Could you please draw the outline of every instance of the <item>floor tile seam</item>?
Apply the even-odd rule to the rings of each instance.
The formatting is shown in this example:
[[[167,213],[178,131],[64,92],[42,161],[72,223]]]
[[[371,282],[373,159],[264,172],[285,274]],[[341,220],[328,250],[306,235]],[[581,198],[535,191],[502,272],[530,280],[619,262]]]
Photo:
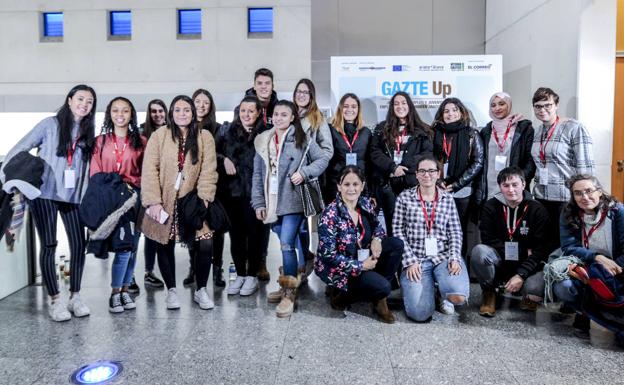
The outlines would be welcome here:
[[[282,366],[282,362],[284,355],[286,344],[286,340],[290,331],[292,323],[293,318],[291,317],[296,316],[293,312],[289,318],[288,321],[288,325],[284,333],[283,339],[282,342],[282,348],[280,352],[276,370],[274,374],[274,379],[273,383],[274,385],[278,385],[279,376],[278,375],[279,371]]]

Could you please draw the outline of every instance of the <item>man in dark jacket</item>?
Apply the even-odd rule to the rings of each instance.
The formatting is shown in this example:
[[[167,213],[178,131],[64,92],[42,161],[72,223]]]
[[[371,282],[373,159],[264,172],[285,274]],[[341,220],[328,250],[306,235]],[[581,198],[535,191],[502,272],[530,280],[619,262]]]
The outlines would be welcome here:
[[[500,283],[505,283],[505,291],[513,293],[522,291],[524,295],[522,308],[534,310],[535,306],[526,295],[536,293],[531,286],[540,286],[530,278],[543,269],[543,265],[553,248],[548,242],[546,227],[548,220],[548,213],[542,205],[533,199],[525,189],[525,179],[522,169],[514,166],[505,168],[498,174],[497,181],[501,192],[486,202],[482,209],[480,227],[482,244],[477,245],[472,249],[471,266],[481,285],[483,300],[478,314],[492,318],[495,313],[496,289]]]
[[[254,84],[252,88],[246,90],[245,95],[252,95],[258,97],[262,105],[261,115],[264,123],[264,130],[267,130],[273,127],[272,118],[274,107],[278,100],[277,98],[277,94],[274,90],[273,75],[271,70],[264,68],[259,68],[254,75]],[[235,109],[235,116],[238,116],[238,105]]]

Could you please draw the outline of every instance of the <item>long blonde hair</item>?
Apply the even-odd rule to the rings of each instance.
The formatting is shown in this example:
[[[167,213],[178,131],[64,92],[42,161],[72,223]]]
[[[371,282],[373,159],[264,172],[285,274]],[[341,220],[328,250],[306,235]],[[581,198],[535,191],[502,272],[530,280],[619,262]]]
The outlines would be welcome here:
[[[339,133],[344,134],[344,124],[343,109],[343,105],[347,98],[351,98],[355,100],[358,106],[358,114],[355,120],[355,124],[358,131],[363,127],[363,120],[361,104],[360,99],[355,94],[351,93],[347,93],[342,96],[340,100],[333,118],[331,124]]]

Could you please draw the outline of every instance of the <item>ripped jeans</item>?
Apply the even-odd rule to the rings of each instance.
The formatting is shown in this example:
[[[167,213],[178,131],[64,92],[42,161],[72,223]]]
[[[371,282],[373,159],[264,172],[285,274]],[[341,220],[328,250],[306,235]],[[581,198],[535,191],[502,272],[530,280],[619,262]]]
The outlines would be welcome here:
[[[272,229],[278,236],[280,240],[280,244],[282,255],[282,263],[284,275],[296,277],[298,268],[297,247],[297,238],[301,224],[305,218],[302,214],[287,214],[282,216],[278,216],[278,220],[272,224]]]

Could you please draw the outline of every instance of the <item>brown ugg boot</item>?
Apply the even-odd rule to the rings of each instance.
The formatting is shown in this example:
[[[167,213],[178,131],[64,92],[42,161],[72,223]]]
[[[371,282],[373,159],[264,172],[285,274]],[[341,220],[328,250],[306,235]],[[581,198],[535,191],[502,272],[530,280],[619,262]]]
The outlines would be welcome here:
[[[267,302],[270,303],[279,303],[284,293],[283,289],[281,286],[278,290],[271,292],[270,291],[267,295]],[[278,269],[280,278],[283,274],[283,266],[280,266]],[[279,284],[279,280],[278,278],[278,282]]]
[[[380,321],[386,323],[390,324],[395,323],[396,319],[392,312],[388,309],[386,297],[373,303],[373,311],[377,314]]]
[[[496,292],[488,290],[484,290],[482,294],[482,304],[479,310],[479,315],[486,317],[494,317],[496,310]]]
[[[295,305],[296,297],[296,291],[299,284],[299,280],[295,277],[291,276],[287,276],[281,275],[278,281],[283,292],[280,303],[276,306],[276,316],[280,318],[288,317],[293,313]]]
[[[266,260],[264,259],[262,260],[261,260],[257,274],[257,278],[261,281],[269,281],[270,279],[270,274],[267,270],[266,265]]]

